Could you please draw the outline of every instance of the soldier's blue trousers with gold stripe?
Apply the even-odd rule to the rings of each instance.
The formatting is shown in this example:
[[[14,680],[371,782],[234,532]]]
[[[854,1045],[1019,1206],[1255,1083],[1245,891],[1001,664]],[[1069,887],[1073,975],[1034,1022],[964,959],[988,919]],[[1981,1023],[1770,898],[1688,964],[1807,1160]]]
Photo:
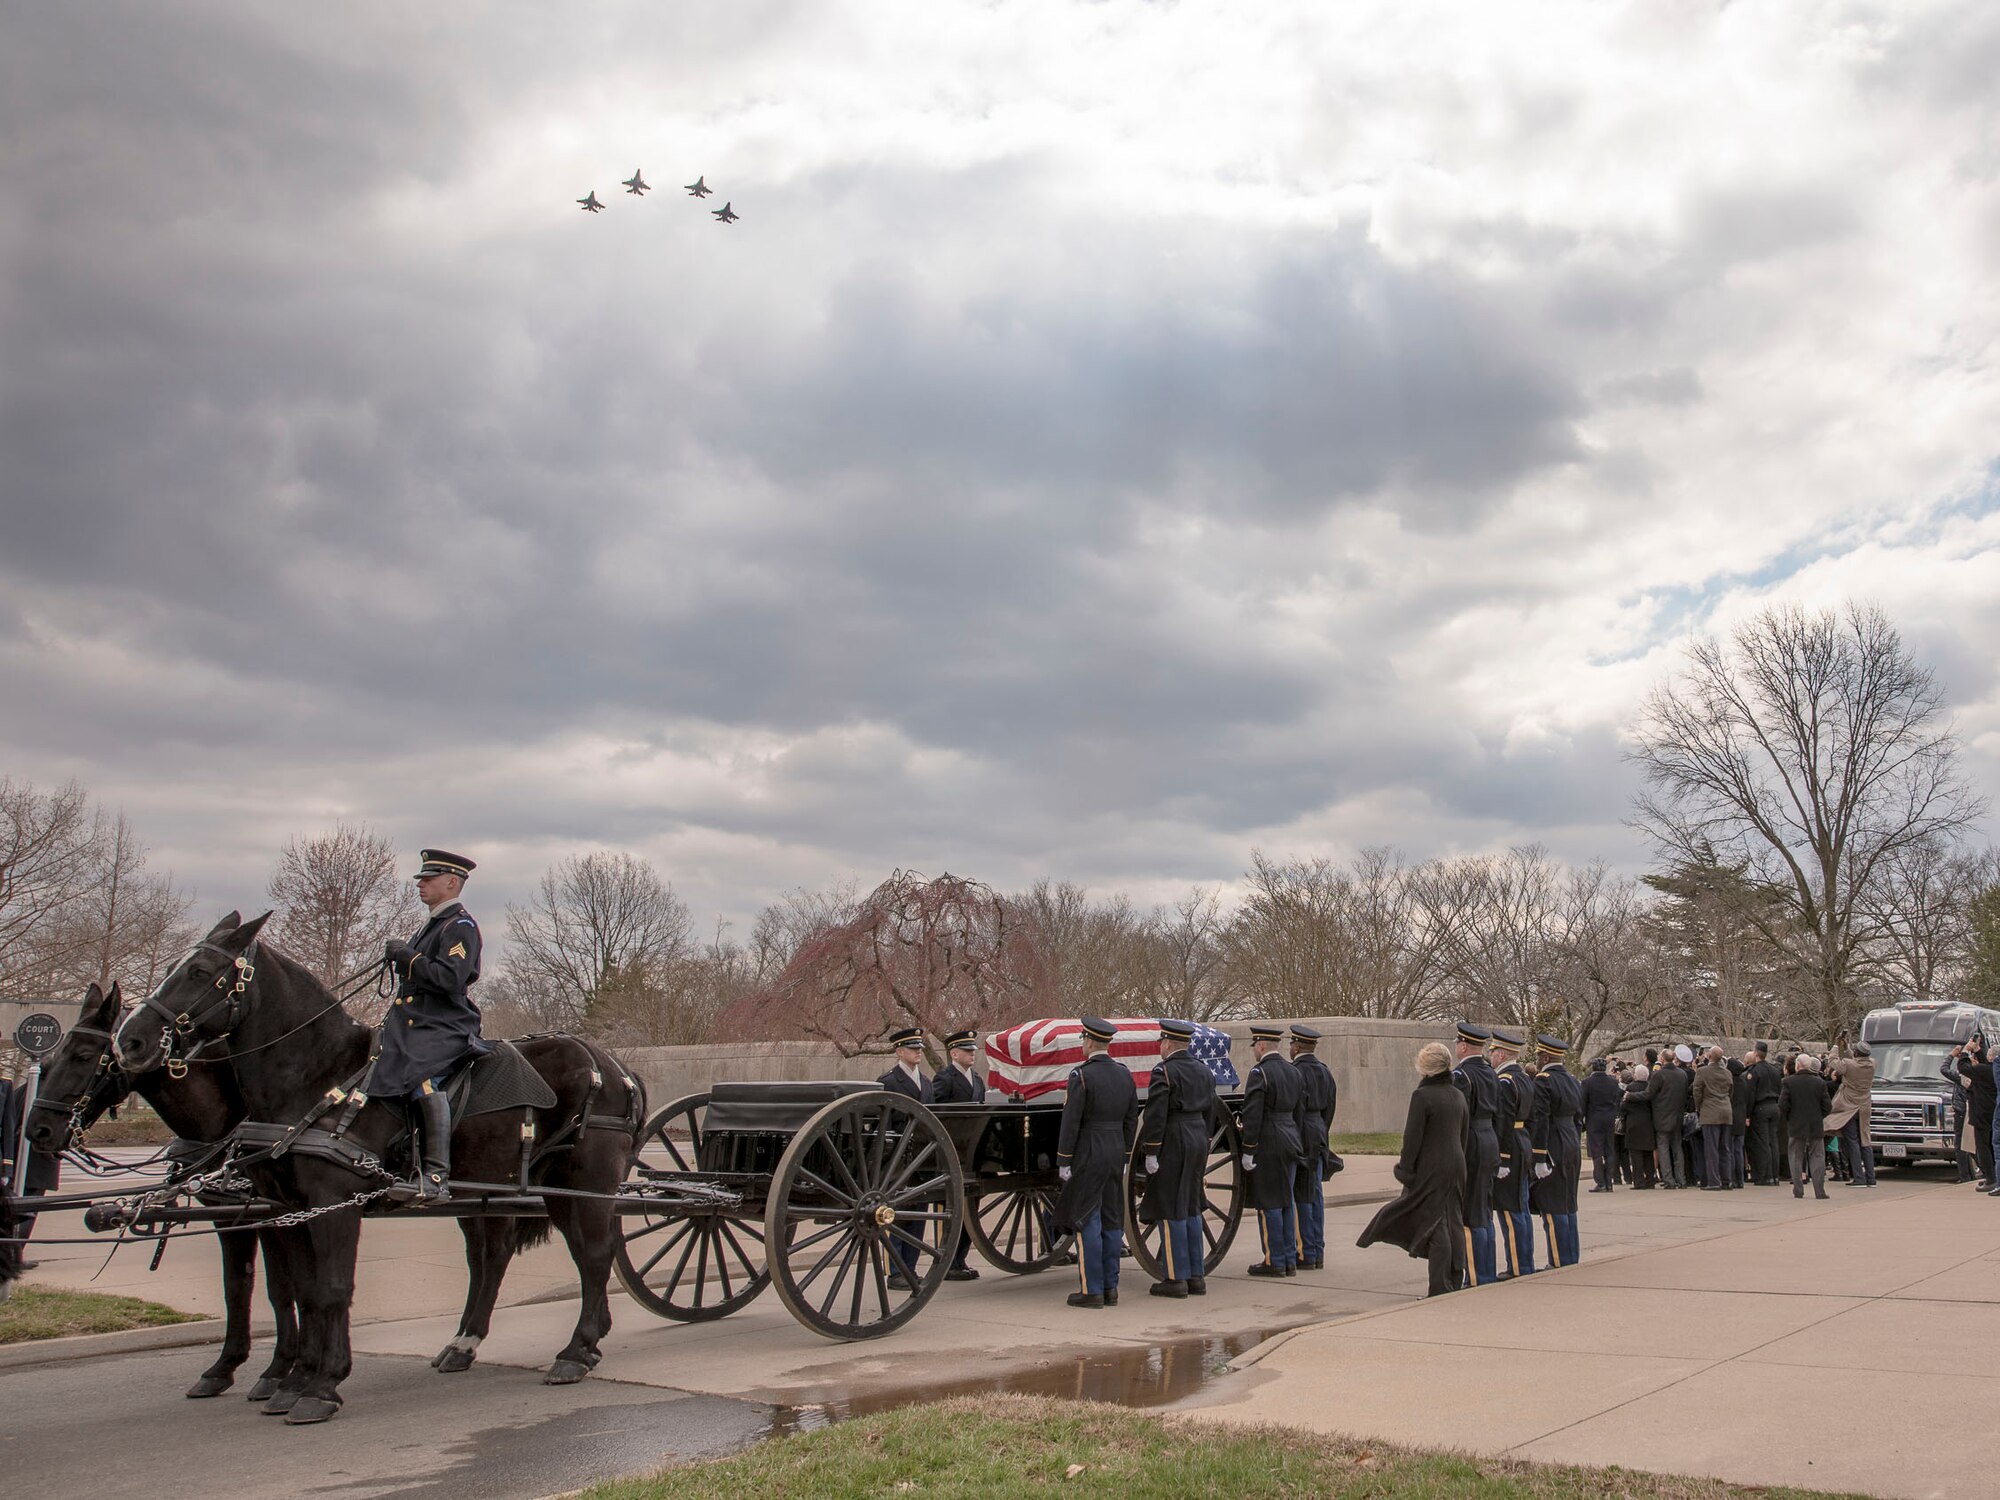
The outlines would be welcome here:
[[[1288,1203],[1282,1208],[1257,1210],[1260,1231],[1266,1263],[1278,1268],[1296,1267],[1298,1260],[1298,1220],[1296,1203]]]
[[[1164,1278],[1169,1281],[1182,1281],[1205,1278],[1205,1236],[1201,1216],[1164,1221],[1161,1249]]]
[[[1077,1230],[1077,1258],[1084,1291],[1090,1295],[1118,1290],[1120,1265],[1124,1244],[1122,1226],[1106,1226],[1101,1211],[1092,1209]]]

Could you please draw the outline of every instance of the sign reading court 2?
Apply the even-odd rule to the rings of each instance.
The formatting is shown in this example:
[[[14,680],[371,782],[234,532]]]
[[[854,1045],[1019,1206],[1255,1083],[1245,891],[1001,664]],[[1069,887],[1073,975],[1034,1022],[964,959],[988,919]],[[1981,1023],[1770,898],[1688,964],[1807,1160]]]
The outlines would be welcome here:
[[[61,1039],[62,1029],[59,1019],[46,1013],[34,1013],[25,1017],[15,1028],[13,1039],[19,1049],[32,1058],[38,1059],[53,1051]]]

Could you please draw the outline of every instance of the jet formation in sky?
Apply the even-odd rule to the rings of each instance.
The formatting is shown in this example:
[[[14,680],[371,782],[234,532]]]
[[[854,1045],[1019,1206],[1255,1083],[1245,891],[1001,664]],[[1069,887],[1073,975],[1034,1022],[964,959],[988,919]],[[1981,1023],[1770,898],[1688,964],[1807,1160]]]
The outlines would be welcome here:
[[[646,183],[641,170],[636,170],[631,177],[622,181],[628,195],[642,196],[650,190],[650,184]],[[605,206],[597,197],[593,188],[584,198],[575,200],[584,212],[594,214],[602,211]],[[726,201],[722,208],[708,211],[718,222],[726,224],[736,222],[741,216],[734,213],[731,203]],[[687,194],[698,199],[710,195],[713,190],[705,184],[705,175],[684,186]]]

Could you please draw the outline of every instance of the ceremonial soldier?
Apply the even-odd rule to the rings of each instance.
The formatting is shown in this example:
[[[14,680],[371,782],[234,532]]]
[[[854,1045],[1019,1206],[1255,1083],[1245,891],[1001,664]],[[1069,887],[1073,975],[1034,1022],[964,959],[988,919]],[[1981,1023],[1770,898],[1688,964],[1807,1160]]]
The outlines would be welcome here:
[[[388,940],[383,955],[398,979],[396,996],[384,1020],[379,1050],[364,1092],[373,1096],[414,1101],[422,1127],[421,1166],[417,1189],[427,1203],[449,1199],[451,1116],[445,1089],[451,1074],[466,1060],[490,1051],[481,1036],[481,1013],[467,992],[479,976],[481,941],[479,926],[458,900],[475,862],[447,850],[423,849],[416,879],[418,894],[431,913],[412,941]]]
[[[1216,1119],[1217,1097],[1212,1073],[1187,1050],[1195,1028],[1187,1020],[1163,1019],[1161,1023],[1162,1059],[1152,1070],[1142,1116],[1140,1143],[1148,1180],[1141,1203],[1144,1216],[1161,1222],[1164,1278],[1149,1289],[1151,1295],[1174,1298],[1205,1294],[1204,1181]]]
[[[924,1032],[917,1026],[907,1026],[891,1032],[888,1039],[892,1045],[895,1061],[893,1066],[877,1078],[878,1085],[886,1090],[901,1093],[924,1104],[932,1103],[932,1083],[922,1074]]]
[[[1484,1053],[1492,1034],[1486,1027],[1463,1021],[1457,1027],[1457,1062],[1452,1071],[1452,1082],[1467,1102],[1466,1177],[1462,1208],[1466,1238],[1467,1273],[1477,1285],[1497,1280],[1492,1218],[1493,1212],[1492,1190],[1499,1161],[1499,1144],[1496,1125],[1501,1107],[1499,1081]]]
[[[1285,1032],[1275,1024],[1257,1023],[1249,1029],[1256,1060],[1246,1080],[1243,1110],[1240,1118],[1244,1166],[1249,1177],[1247,1205],[1256,1211],[1265,1253],[1264,1261],[1247,1269],[1255,1277],[1295,1276],[1299,1255],[1295,1179],[1302,1153],[1303,1103],[1299,1071],[1277,1047]]]
[[[1533,1219],[1529,1211],[1528,1190],[1533,1154],[1529,1120],[1536,1098],[1535,1082],[1518,1061],[1526,1038],[1497,1028],[1492,1031],[1493,1060],[1500,1089],[1500,1113],[1495,1124],[1501,1159],[1495,1173],[1493,1196],[1497,1216],[1499,1258],[1504,1258],[1504,1268],[1497,1273],[1498,1280],[1534,1273]]]
[[[1138,1113],[1137,1093],[1130,1071],[1107,1051],[1116,1033],[1111,1023],[1098,1016],[1081,1017],[1086,1059],[1069,1073],[1058,1144],[1060,1189],[1054,1213],[1056,1224],[1076,1230],[1081,1290],[1068,1296],[1068,1305],[1095,1309],[1116,1305],[1123,1242],[1124,1174],[1135,1137]]]
[[[931,1081],[929,1102],[935,1105],[984,1102],[985,1094],[984,1082],[974,1069],[979,1039],[976,1030],[961,1030],[950,1033],[946,1038],[947,1066],[939,1071]],[[970,1241],[968,1233],[961,1227],[951,1266],[946,1273],[946,1280],[963,1281],[978,1279],[979,1272],[967,1264]]]
[[[1310,1026],[1294,1023],[1290,1028],[1289,1055],[1300,1077],[1302,1102],[1302,1158],[1295,1174],[1294,1191],[1300,1248],[1299,1268],[1314,1270],[1323,1269],[1325,1252],[1323,1183],[1326,1178],[1330,1152],[1330,1129],[1337,1103],[1337,1086],[1329,1067],[1315,1055],[1320,1033]]]
[[[1543,1133],[1536,1143],[1536,1162],[1531,1197],[1532,1208],[1543,1216],[1552,1267],[1575,1265],[1580,1255],[1577,1210],[1581,1162],[1580,1131],[1584,1119],[1582,1085],[1564,1066],[1569,1047],[1560,1037],[1543,1034],[1536,1038],[1542,1065],[1536,1084],[1543,1106],[1536,1114]]]

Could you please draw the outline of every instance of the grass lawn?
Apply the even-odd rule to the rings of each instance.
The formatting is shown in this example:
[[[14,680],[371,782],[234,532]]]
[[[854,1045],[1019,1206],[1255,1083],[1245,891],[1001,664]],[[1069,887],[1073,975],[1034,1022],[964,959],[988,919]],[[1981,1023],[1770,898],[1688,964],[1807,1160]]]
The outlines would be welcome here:
[[[73,1291],[16,1283],[11,1299],[0,1305],[0,1344],[197,1321],[199,1317],[135,1298]]]
[[[1329,1500],[1742,1500],[1804,1500],[1821,1492],[1731,1486],[1717,1481],[1429,1455],[1275,1429],[1245,1433],[1161,1420],[1112,1406],[1033,1397],[995,1396],[960,1399],[860,1418],[814,1432],[777,1439],[725,1460],[599,1485],[583,1492],[583,1500],[692,1500],[753,1495],[762,1500],[877,1496],[998,1497],[1109,1495],[1191,1500],[1201,1497],[1325,1497]]]
[[[1331,1150],[1340,1155],[1399,1155],[1402,1148],[1402,1138],[1400,1132],[1335,1132],[1330,1135]]]

